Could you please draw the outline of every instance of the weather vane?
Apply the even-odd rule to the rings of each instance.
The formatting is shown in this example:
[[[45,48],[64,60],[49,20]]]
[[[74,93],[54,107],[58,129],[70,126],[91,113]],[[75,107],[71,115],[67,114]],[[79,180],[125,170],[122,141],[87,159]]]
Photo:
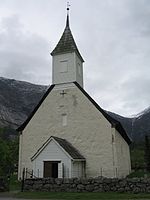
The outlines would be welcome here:
[[[68,0],[67,5],[67,12],[69,15],[69,7],[71,6]]]

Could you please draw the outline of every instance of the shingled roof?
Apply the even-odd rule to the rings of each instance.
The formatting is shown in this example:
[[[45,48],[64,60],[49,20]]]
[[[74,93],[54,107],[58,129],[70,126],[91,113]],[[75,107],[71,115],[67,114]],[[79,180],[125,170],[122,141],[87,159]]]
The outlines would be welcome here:
[[[69,15],[67,15],[66,26],[64,31],[58,43],[54,49],[51,53],[52,56],[62,54],[76,52],[81,59],[83,63],[84,61],[79,51],[75,42],[72,34],[70,29],[69,22]]]
[[[52,136],[64,150],[74,159],[85,159],[73,145],[66,140],[64,139]]]
[[[43,149],[45,149],[45,147],[49,144],[52,139],[54,139],[66,152],[70,155],[72,159],[77,160],[85,160],[85,159],[75,147],[70,143],[66,140],[58,137],[52,136],[51,136],[37,151],[32,157],[31,159],[32,161],[40,154]]]

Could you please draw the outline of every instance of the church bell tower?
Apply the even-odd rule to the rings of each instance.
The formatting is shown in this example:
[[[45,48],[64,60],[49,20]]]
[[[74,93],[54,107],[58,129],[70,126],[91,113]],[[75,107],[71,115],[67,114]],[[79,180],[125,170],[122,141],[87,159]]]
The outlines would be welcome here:
[[[63,33],[58,43],[54,49],[51,53],[52,57],[52,84],[58,85],[56,86],[58,87],[63,85],[67,85],[66,86],[73,82],[77,82],[82,88],[83,86],[83,63],[84,61],[79,51],[72,35],[69,23],[69,8],[67,8],[67,14],[66,25]]]

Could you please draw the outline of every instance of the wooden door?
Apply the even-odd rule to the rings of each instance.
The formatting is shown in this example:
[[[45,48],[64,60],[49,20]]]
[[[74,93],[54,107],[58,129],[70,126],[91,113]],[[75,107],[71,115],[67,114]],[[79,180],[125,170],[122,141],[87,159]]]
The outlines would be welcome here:
[[[58,178],[58,163],[54,162],[53,164],[52,162],[52,177],[54,178]]]
[[[47,177],[58,178],[58,162],[52,161],[44,161],[44,168],[43,177],[46,178]]]

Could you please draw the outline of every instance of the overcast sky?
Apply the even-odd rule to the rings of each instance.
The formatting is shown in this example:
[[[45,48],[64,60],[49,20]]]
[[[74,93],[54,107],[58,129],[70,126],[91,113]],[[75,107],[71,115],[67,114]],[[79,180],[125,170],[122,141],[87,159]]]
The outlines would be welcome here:
[[[130,116],[138,113],[150,106],[150,0],[70,0],[70,24],[73,35],[79,50],[85,61],[84,66],[84,88],[98,103],[104,109],[126,116]],[[0,0],[0,76],[20,80],[27,81],[38,84],[51,85],[51,70],[52,60],[50,54],[59,40],[65,27],[66,15],[66,8],[67,0]]]

